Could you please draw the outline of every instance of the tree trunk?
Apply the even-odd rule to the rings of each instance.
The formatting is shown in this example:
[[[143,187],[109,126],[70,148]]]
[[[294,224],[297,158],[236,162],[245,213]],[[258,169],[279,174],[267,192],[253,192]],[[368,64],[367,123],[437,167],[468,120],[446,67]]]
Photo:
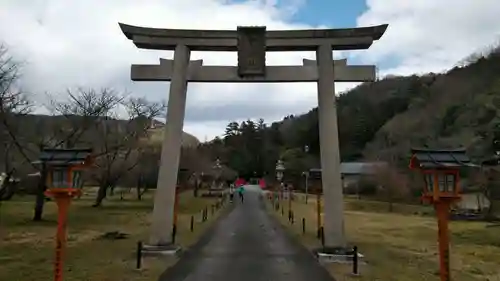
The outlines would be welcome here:
[[[47,188],[46,183],[46,167],[43,163],[40,173],[40,177],[37,188],[35,203],[33,220],[36,221],[41,221],[43,216],[44,204],[46,199],[45,194],[44,194]]]
[[[200,183],[197,181],[195,181],[193,192],[193,196],[196,197],[198,197],[198,191]]]
[[[142,176],[139,176],[136,186],[136,192],[137,200],[140,201],[142,200],[141,186],[142,186],[144,181],[142,180]]]
[[[139,184],[136,189],[137,195],[137,200],[140,201],[142,200],[142,196],[141,187]]]
[[[486,213],[484,214],[487,219],[493,217],[494,215],[494,209],[493,202],[490,190],[491,187],[487,185],[483,190],[483,194],[485,197],[490,203],[489,205],[486,209]],[[489,177],[488,179],[488,183],[489,185],[492,181]]]
[[[99,187],[95,203],[91,206],[93,207],[97,207],[101,206],[102,202],[106,197],[107,193],[107,191],[109,184],[105,183],[106,184],[101,184]]]
[[[490,197],[486,197],[489,201],[490,203],[488,208],[487,209],[486,217],[488,218],[492,218],[495,217],[495,205],[494,201],[496,200],[490,199]]]

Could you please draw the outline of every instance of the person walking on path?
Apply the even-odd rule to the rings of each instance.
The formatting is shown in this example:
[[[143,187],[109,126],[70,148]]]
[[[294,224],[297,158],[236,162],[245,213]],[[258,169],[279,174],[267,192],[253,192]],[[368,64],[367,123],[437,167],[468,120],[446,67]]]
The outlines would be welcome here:
[[[239,186],[237,190],[238,193],[241,201],[243,204],[244,200],[244,194],[245,190],[243,186]]]
[[[230,184],[229,191],[230,200],[231,204],[233,202],[234,192],[234,184]]]

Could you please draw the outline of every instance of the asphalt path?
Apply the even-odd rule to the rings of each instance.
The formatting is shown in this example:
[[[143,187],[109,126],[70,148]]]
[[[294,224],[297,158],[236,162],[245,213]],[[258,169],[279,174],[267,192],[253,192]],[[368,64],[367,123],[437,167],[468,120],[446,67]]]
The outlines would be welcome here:
[[[169,269],[160,277],[159,281],[277,281],[333,281],[329,274],[317,261],[314,256],[288,234],[274,217],[265,211],[265,205],[261,196],[262,192],[258,186],[246,186],[243,204],[235,195],[234,206],[215,223],[190,250],[183,255],[176,265]]]

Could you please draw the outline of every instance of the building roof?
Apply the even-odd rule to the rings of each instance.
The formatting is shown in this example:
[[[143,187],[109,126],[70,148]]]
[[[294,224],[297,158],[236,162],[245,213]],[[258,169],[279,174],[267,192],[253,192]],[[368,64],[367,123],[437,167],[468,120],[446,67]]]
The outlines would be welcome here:
[[[40,154],[39,161],[35,161],[34,163],[48,163],[54,165],[63,165],[81,163],[87,160],[91,153],[93,149],[84,148],[86,149],[43,149]]]
[[[343,162],[340,164],[341,174],[344,175],[367,175],[374,174],[375,172],[375,168],[378,168],[387,166],[387,162]],[[321,169],[316,168],[314,169],[310,169],[310,172],[315,173],[320,173]]]
[[[434,149],[414,148],[411,149],[412,155],[410,162],[410,168],[425,168],[429,169],[434,168],[448,168],[471,167],[477,167],[477,165],[471,163],[470,158],[466,154],[465,148],[453,149]]]
[[[376,168],[386,167],[388,163],[384,162],[342,162],[341,165],[341,174],[347,175],[374,174]]]

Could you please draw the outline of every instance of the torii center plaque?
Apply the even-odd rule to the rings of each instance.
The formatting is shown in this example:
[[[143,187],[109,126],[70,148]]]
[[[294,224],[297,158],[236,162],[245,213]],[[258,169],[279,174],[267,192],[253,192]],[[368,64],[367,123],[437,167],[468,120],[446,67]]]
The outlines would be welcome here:
[[[264,77],[266,72],[266,27],[237,27],[237,36],[238,76],[242,78],[247,77]]]
[[[346,245],[343,215],[343,194],[340,170],[340,159],[334,82],[363,82],[374,81],[376,70],[374,65],[349,65],[346,60],[333,60],[333,51],[345,50],[368,49],[374,41],[379,40],[387,29],[388,25],[355,28],[312,30],[268,30],[264,27],[239,27],[235,30],[193,30],[149,28],[120,24],[121,29],[126,37],[134,43],[139,49],[174,50],[174,59],[160,59],[160,64],[133,64],[131,68],[131,78],[135,81],[170,81],[168,102],[167,120],[162,148],[158,180],[155,196],[151,227],[150,245],[160,247],[172,245],[175,189],[176,189],[186,103],[187,90],[189,82],[220,83],[252,83],[315,82],[318,90],[318,111],[321,169],[328,172],[323,173],[321,180],[324,197],[324,225],[325,247],[342,247]],[[301,65],[266,65],[266,52],[283,52],[286,51],[312,51],[316,53],[316,60],[303,60]],[[238,53],[238,66],[204,65],[202,60],[190,60],[191,51],[217,51]],[[287,98],[284,92],[283,100]]]

